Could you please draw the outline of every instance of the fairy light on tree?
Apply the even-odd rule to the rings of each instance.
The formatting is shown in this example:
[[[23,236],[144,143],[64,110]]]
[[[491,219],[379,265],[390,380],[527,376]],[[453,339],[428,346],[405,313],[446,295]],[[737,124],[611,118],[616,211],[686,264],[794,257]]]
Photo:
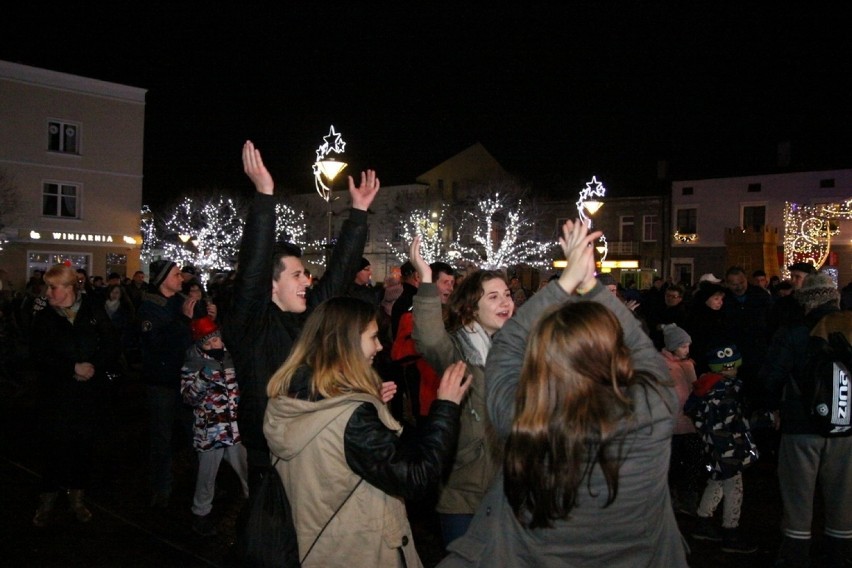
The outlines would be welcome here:
[[[157,236],[155,218],[153,213],[148,205],[143,205],[140,214],[140,231],[142,239],[142,243],[140,249],[140,260],[143,265],[149,265],[153,260],[153,250],[159,243]]]
[[[292,243],[298,246],[304,246],[306,233],[304,212],[297,211],[289,205],[280,202],[275,205],[276,219],[276,226],[275,231],[276,241],[284,241]]]
[[[236,257],[243,230],[243,217],[232,199],[219,197],[200,202],[185,196],[164,224],[164,234],[178,235],[178,240],[163,240],[164,257],[181,264],[193,264],[206,276],[210,272],[231,269]]]
[[[466,211],[459,229],[460,240],[465,242],[467,236],[473,244],[467,245],[457,241],[452,243],[450,256],[461,261],[474,264],[483,269],[503,269],[507,267],[522,264],[541,267],[547,266],[554,242],[541,242],[533,238],[535,222],[523,208],[520,199],[511,207],[506,198],[497,193],[493,197],[485,198],[478,202],[475,211]]]
[[[395,255],[402,262],[408,260],[409,254],[408,247],[417,235],[421,235],[421,253],[424,260],[428,263],[439,261],[447,261],[450,257],[450,251],[446,248],[443,236],[444,219],[447,205],[442,204],[437,212],[430,209],[416,209],[410,212],[408,218],[399,221],[399,232],[402,248],[398,248],[389,242],[387,244],[388,248],[395,249]]]

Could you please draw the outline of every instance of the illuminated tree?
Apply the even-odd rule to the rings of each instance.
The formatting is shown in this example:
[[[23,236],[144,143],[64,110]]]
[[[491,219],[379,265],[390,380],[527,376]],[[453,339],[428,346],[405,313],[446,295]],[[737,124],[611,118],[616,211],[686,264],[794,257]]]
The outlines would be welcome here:
[[[430,263],[437,261],[448,261],[452,255],[446,247],[443,231],[445,224],[445,216],[446,206],[442,204],[438,212],[428,209],[416,209],[410,212],[407,218],[398,222],[399,235],[402,243],[400,249],[389,242],[385,243],[392,250],[401,262],[408,260],[410,244],[417,235],[421,235],[421,253],[425,262]]]
[[[160,244],[157,237],[156,225],[154,215],[149,206],[143,205],[140,214],[140,231],[142,239],[142,243],[140,251],[140,261],[145,265],[149,265],[153,260],[153,249]]]
[[[227,270],[233,267],[243,229],[243,216],[234,200],[222,196],[201,201],[187,196],[182,199],[164,223],[162,247],[165,257],[179,264],[191,264],[199,269],[205,276],[208,272]]]
[[[461,261],[473,264],[483,269],[502,269],[521,264],[544,267],[550,263],[555,241],[541,241],[536,239],[535,231],[536,223],[533,215],[523,207],[521,199],[512,200],[498,192],[491,197],[485,197],[478,200],[473,210],[465,208],[459,227],[457,240],[450,245],[450,255],[456,262]]]

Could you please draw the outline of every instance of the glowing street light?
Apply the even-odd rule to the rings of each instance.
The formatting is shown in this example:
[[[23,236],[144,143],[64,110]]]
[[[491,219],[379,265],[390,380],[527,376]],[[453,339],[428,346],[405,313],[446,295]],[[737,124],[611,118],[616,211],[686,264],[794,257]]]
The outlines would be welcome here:
[[[344,153],[345,143],[340,134],[336,132],[333,125],[329,129],[329,134],[323,137],[324,142],[316,149],[316,160],[312,167],[315,180],[315,186],[319,195],[327,202],[330,202],[331,188],[334,178],[348,165],[344,162],[338,161],[330,155],[331,153],[340,154]],[[324,179],[328,181],[328,185],[325,183]]]
[[[603,202],[597,198],[603,198],[606,193],[606,187],[593,176],[584,189],[580,191],[578,200],[576,205],[580,219],[588,225],[590,230],[592,226],[591,217],[602,207]],[[605,236],[601,235],[599,242],[600,244],[595,247],[596,251],[601,255],[600,262],[602,263],[606,258],[608,251],[608,246]],[[585,213],[588,212],[588,217]]]

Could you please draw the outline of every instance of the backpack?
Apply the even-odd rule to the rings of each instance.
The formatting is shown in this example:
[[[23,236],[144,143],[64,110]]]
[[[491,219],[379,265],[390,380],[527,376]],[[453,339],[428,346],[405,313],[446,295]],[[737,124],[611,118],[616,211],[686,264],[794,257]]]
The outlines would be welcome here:
[[[828,437],[840,437],[852,435],[852,405],[850,405],[850,369],[852,369],[852,348],[845,334],[839,331],[831,331],[826,338],[812,334],[809,339],[805,376],[797,382],[808,414],[821,435]]]

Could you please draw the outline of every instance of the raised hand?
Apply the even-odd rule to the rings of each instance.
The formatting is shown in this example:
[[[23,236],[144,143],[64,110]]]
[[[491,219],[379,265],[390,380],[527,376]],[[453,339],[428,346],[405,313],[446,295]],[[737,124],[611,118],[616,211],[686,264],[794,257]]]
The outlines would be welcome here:
[[[357,209],[367,211],[374,199],[380,187],[380,181],[376,176],[375,170],[368,170],[365,172],[361,172],[361,183],[359,187],[355,187],[353,178],[348,176],[349,191],[351,196],[353,209]]]
[[[568,264],[560,276],[559,281],[560,286],[569,294],[577,291],[584,292],[590,290],[595,284],[594,242],[603,234],[600,230],[589,233],[587,225],[578,219],[574,221],[567,220],[562,228],[562,234],[559,239],[560,244]]]
[[[460,404],[468,390],[472,382],[472,376],[466,372],[466,364],[462,361],[457,361],[449,366],[444,372],[437,391],[437,399],[442,400],[446,400]]]
[[[243,147],[242,154],[242,158],[244,171],[254,184],[258,192],[268,195],[273,195],[274,183],[272,177],[264,165],[260,152],[251,141],[246,141]]]
[[[409,252],[409,259],[419,274],[421,283],[428,283],[432,282],[431,268],[424,260],[420,251],[422,238],[422,235],[417,235],[412,242]]]

